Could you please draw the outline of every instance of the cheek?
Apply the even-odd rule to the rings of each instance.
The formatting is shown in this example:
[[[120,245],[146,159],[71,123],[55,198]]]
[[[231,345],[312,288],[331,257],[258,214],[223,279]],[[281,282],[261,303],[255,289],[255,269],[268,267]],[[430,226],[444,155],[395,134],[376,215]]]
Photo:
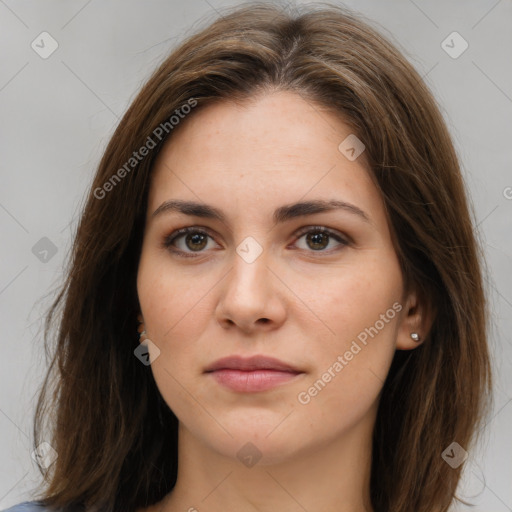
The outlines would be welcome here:
[[[170,268],[169,261],[160,255],[149,253],[140,261],[137,283],[140,304],[143,312],[147,337],[156,344],[160,352],[158,356],[150,366],[157,385],[164,399],[177,415],[186,414],[190,408],[195,409],[194,404],[190,402],[190,397],[183,389],[192,390],[202,371],[201,360],[202,349],[198,346],[199,340],[204,339],[204,332],[208,329],[207,324],[212,321],[212,308],[210,296],[208,292],[214,285],[212,273],[207,273],[202,277],[192,275],[191,271]]]
[[[311,353],[316,368],[296,393],[297,407],[309,418],[315,418],[310,427],[316,437],[321,438],[331,432],[344,429],[356,424],[364,418],[372,407],[376,406],[394,355],[398,324],[400,303],[394,299],[401,297],[387,288],[379,288],[370,294],[361,292],[361,284],[354,282],[344,282],[344,290],[351,293],[351,300],[338,294],[336,301],[333,296],[324,310],[326,320],[337,335],[323,340]]]
[[[401,270],[394,252],[375,251],[374,255],[361,255],[355,252],[348,258],[343,266],[335,268],[330,273],[315,281],[304,283],[301,289],[302,296],[307,297],[311,307],[334,333],[331,337],[336,342],[355,338],[359,333],[372,326],[379,321],[378,327],[382,327],[381,315],[385,314],[394,304],[402,300],[402,289],[403,283]],[[384,318],[386,326],[390,325],[392,320],[397,316],[396,307]]]
[[[392,253],[389,258],[380,258],[350,265],[343,269],[337,269],[330,279],[325,280],[322,293],[310,289],[308,295],[314,305],[312,309],[319,312],[319,316],[331,332],[326,336],[318,337],[314,352],[315,371],[308,383],[301,389],[307,393],[303,401],[309,401],[308,407],[320,414],[342,404],[351,414],[363,413],[377,397],[383,385],[394,355],[402,303],[402,274],[396,259]],[[303,332],[312,332],[305,318],[302,325]]]
[[[170,269],[154,255],[143,253],[138,270],[137,287],[140,305],[143,312],[147,336],[159,349],[159,355],[152,363],[150,368],[157,386],[165,402],[181,420],[193,421],[193,414],[197,414],[197,405],[186,390],[192,389],[198,372],[197,351],[193,340],[200,338],[200,332],[203,328],[198,320],[201,315],[199,311],[204,307],[200,299],[205,293],[200,293],[201,286],[191,286],[191,278]],[[192,411],[192,417],[188,418]]]
[[[185,325],[187,329],[193,328],[198,322],[191,322],[191,318],[197,320],[199,312],[204,305],[204,300],[208,287],[203,278],[195,277],[185,270],[170,267],[165,255],[156,254],[148,251],[142,254],[137,277],[137,289],[140,303],[143,313],[148,336],[160,345],[166,346],[170,340],[176,338],[176,332],[182,330]],[[188,330],[188,336],[192,338],[192,332]]]

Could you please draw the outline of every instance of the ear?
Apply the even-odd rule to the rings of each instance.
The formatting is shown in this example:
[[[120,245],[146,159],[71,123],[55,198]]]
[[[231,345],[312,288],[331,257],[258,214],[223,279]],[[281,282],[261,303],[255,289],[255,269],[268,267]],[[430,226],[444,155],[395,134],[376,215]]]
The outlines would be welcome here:
[[[139,310],[139,314],[137,315],[138,325],[139,323],[137,330],[139,334],[139,342],[141,343],[145,340],[147,336],[146,335],[144,322],[143,317],[141,312]]]
[[[411,350],[421,345],[427,337],[430,331],[435,315],[432,305],[428,303],[425,297],[421,297],[415,289],[407,294],[397,335],[396,346],[396,350]],[[420,337],[417,341],[410,335],[415,333]]]

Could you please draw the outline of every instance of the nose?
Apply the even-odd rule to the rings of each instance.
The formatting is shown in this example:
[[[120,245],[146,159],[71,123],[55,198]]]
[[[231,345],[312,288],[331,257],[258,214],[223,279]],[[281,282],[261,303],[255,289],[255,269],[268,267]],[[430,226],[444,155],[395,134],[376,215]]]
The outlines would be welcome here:
[[[269,267],[267,258],[263,252],[255,261],[248,263],[236,252],[233,257],[233,266],[223,281],[219,300],[215,314],[220,325],[226,329],[239,329],[247,334],[259,331],[268,331],[276,329],[284,322],[286,315],[284,292],[286,288],[273,270]]]

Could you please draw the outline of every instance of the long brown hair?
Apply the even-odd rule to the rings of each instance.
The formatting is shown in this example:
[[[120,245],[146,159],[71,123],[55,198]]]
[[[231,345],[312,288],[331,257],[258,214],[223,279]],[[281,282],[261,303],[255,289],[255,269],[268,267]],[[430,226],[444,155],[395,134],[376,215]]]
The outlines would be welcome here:
[[[463,465],[453,469],[440,455],[454,441],[470,452],[483,425],[491,398],[491,376],[487,338],[487,309],[482,275],[483,262],[458,161],[447,127],[431,92],[402,53],[361,15],[332,4],[295,7],[295,12],[271,4],[255,3],[229,10],[175,48],[146,83],[125,114],[106,148],[83,208],[63,286],[49,310],[45,325],[45,346],[50,365],[38,399],[34,424],[34,448],[46,440],[59,456],[46,472],[39,501],[48,506],[130,512],[158,501],[173,489],[177,473],[177,419],[160,395],[150,370],[133,355],[139,343],[137,331],[138,303],[136,281],[152,165],[162,145],[179,127],[179,120],[216,101],[245,101],[267,91],[288,90],[337,114],[365,144],[373,179],[382,193],[405,281],[419,291],[422,303],[436,314],[425,343],[413,351],[397,351],[383,389],[374,434],[370,493],[375,512],[446,512],[455,497]],[[149,149],[143,158],[133,157],[144,146]],[[45,419],[51,430],[45,436]]]

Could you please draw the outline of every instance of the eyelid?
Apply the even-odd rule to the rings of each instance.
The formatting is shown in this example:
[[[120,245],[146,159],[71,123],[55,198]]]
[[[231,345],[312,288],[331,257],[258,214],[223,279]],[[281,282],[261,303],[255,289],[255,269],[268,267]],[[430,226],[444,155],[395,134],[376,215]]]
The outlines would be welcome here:
[[[205,234],[211,238],[214,239],[213,231],[206,227],[194,225],[174,230],[168,235],[164,236],[161,246],[167,250],[172,250],[176,253],[183,253],[183,251],[177,249],[173,250],[172,243],[180,237],[189,233],[196,233],[194,232]],[[189,253],[193,255],[193,252]]]
[[[180,250],[173,247],[172,243],[177,239],[189,233],[199,233],[207,235],[214,240],[215,236],[212,230],[203,226],[193,225],[171,231],[172,233],[164,237],[161,246],[165,249],[185,257],[195,257],[193,251],[189,252]],[[347,246],[354,243],[351,237],[337,230],[321,225],[309,225],[301,227],[293,233],[294,243],[304,235],[310,232],[319,232],[328,234],[331,237],[336,239],[341,246]],[[338,249],[332,249],[327,251],[306,251],[313,253],[319,253],[330,254]],[[195,254],[200,255],[203,251],[199,251]]]
[[[304,234],[313,231],[325,232],[331,236],[335,236],[341,239],[346,245],[354,243],[353,239],[348,235],[337,230],[326,226],[320,225],[309,225],[301,228],[294,233],[293,237],[300,237]]]

